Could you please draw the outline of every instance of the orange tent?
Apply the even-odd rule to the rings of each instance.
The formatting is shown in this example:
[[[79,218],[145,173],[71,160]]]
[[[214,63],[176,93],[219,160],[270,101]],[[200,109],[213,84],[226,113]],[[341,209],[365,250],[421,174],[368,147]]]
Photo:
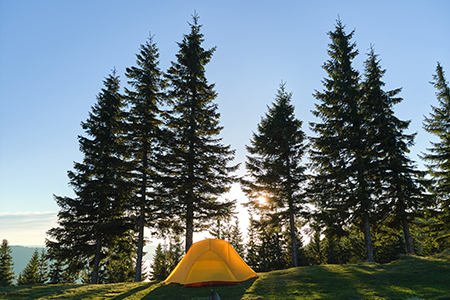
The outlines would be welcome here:
[[[235,284],[257,276],[257,275],[243,260],[228,242],[217,239],[207,239],[193,244],[184,257],[170,275],[166,278],[165,283],[179,283],[186,286],[225,285]]]

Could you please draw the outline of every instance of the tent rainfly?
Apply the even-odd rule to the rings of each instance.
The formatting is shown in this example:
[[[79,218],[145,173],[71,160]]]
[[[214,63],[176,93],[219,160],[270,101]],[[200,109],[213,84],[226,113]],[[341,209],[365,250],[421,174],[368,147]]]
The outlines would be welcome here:
[[[194,287],[214,285],[232,285],[258,276],[243,260],[228,242],[217,239],[206,239],[193,244],[184,257],[168,277],[166,278],[165,283],[177,283],[182,284],[186,287]]]

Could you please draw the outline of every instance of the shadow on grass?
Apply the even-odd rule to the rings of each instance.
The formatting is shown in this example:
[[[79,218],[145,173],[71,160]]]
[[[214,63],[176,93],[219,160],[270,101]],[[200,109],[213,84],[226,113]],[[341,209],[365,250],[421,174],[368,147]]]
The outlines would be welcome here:
[[[111,285],[85,284],[75,285],[70,289],[67,289],[60,293],[60,298],[65,299],[81,300],[83,299],[92,298],[98,295],[102,295],[113,294],[115,291],[111,289]]]
[[[142,299],[144,300],[155,299],[176,300],[183,299],[208,299],[208,297],[212,291],[217,292],[222,300],[238,300],[242,298],[246,292],[253,284],[257,278],[253,278],[239,284],[230,286],[219,286],[187,288],[177,284],[161,285],[148,292]]]
[[[254,278],[233,286],[220,286],[189,288],[185,288],[181,285],[173,284],[165,285],[161,282],[135,283],[124,283],[100,285],[80,284],[56,285],[12,286],[14,287],[0,287],[0,300],[6,299],[11,300],[50,299],[70,299],[74,300],[91,299],[132,300],[130,299],[164,299],[168,300],[191,299],[207,299],[209,295],[212,291],[216,291],[222,300],[237,300],[241,299],[248,289],[252,286],[256,279]]]
[[[73,289],[78,286],[71,284],[58,284],[54,285],[44,284],[38,285],[20,285],[16,286],[0,287],[0,299],[36,299],[50,295],[59,295],[63,294],[67,291]]]
[[[141,292],[142,291],[151,288],[155,288],[154,286],[160,283],[156,282],[150,282],[150,283],[134,288],[124,293],[114,297],[112,300],[122,300]],[[145,292],[144,293],[145,295]]]

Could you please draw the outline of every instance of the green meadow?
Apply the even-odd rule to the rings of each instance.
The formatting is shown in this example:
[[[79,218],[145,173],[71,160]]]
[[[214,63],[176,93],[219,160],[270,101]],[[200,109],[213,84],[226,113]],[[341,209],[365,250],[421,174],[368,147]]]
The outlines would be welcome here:
[[[344,265],[326,265],[302,267],[264,273],[259,273],[259,278],[249,280],[238,285],[232,286],[193,288],[185,288],[176,284],[166,285],[159,282],[129,283],[98,285],[79,284],[0,287],[0,299],[97,299],[111,299],[115,300],[126,299],[166,299],[170,300],[189,299],[207,299],[211,291],[216,291],[222,299],[344,299],[450,299],[450,250],[442,254],[431,257],[404,257],[389,264],[374,264],[364,263]]]

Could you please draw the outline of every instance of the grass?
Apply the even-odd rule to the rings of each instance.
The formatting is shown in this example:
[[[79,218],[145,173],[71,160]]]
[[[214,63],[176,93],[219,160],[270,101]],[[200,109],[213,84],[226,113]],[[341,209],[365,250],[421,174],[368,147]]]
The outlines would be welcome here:
[[[0,287],[0,299],[22,300],[27,299],[90,299],[132,300],[137,299],[178,299],[206,300],[212,290],[216,291],[223,300],[243,299],[247,300],[264,299],[403,299],[408,300],[431,299],[450,299],[450,251],[439,255],[425,258],[421,257],[405,257],[390,264],[381,265],[364,263],[348,265],[326,265],[295,268],[264,273],[260,273],[259,279],[252,279],[234,286],[191,288],[185,288],[178,285],[164,285],[158,282],[134,283],[126,283],[102,285],[72,284],[64,285],[47,285]]]
[[[243,299],[412,299],[450,299],[450,254],[430,258],[408,257],[386,265],[364,263],[353,265],[326,265],[284,270],[261,274],[259,278],[244,295]]]

